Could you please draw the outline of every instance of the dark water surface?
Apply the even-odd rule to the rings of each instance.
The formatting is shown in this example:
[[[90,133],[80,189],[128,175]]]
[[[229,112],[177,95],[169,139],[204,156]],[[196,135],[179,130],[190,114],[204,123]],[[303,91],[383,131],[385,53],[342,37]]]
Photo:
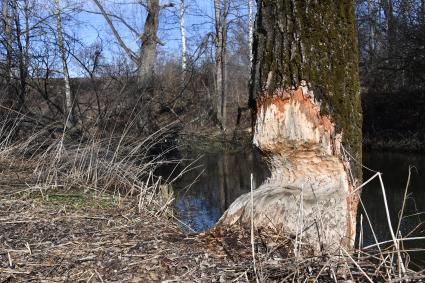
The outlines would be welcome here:
[[[200,167],[188,173],[174,185],[176,196],[175,206],[179,212],[182,221],[196,231],[201,231],[213,226],[232,202],[240,195],[250,191],[250,174],[253,173],[256,185],[259,185],[268,177],[269,173],[259,154],[253,150],[246,150],[234,153],[206,153],[200,160]],[[367,167],[382,172],[392,223],[395,231],[399,220],[398,214],[401,208],[408,175],[409,166],[413,166],[412,171],[408,199],[405,206],[404,218],[401,223],[400,233],[406,237],[410,232],[415,231],[409,236],[425,236],[424,226],[416,227],[419,223],[425,219],[425,215],[417,214],[425,211],[425,156],[419,154],[381,153],[365,152],[363,162]],[[377,177],[363,189],[362,198],[365,209],[359,206],[359,216],[363,213],[363,247],[375,243],[372,231],[366,217],[366,210],[377,238],[381,241],[391,239],[381,187]],[[406,242],[405,248],[425,248],[425,240]],[[364,169],[364,181],[371,177],[374,173]],[[196,155],[186,157],[196,158]],[[425,258],[423,254],[418,258]],[[413,252],[419,255],[421,252]]]

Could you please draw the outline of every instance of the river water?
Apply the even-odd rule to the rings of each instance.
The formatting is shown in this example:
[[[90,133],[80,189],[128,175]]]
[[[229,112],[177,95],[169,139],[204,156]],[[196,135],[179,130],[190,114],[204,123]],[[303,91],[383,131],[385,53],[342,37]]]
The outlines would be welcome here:
[[[183,222],[192,229],[196,231],[203,231],[213,226],[232,202],[240,195],[250,191],[250,174],[254,176],[254,186],[259,185],[270,175],[267,168],[260,156],[255,150],[245,150],[237,152],[229,153],[223,152],[203,154],[197,163],[198,167],[186,174],[174,184],[176,198],[175,205]],[[400,231],[402,236],[425,236],[425,226],[418,226],[425,218],[420,212],[425,212],[425,156],[418,154],[364,152],[364,166],[383,173],[383,178],[392,226],[396,229],[399,219],[398,215],[402,206],[409,169],[411,166],[411,177],[405,209]],[[359,211],[358,224],[360,224],[360,217],[362,213],[363,241],[363,246],[374,244],[375,240],[372,230],[380,242],[391,238],[381,187],[377,177],[363,189],[362,196],[364,208],[360,205]],[[425,240],[406,242],[406,247],[425,248]],[[375,173],[364,169],[364,181]],[[184,156],[193,159],[200,155],[191,153]],[[422,252],[413,252],[421,259],[425,258]],[[370,219],[370,225],[366,218]],[[357,231],[361,230],[359,225]]]

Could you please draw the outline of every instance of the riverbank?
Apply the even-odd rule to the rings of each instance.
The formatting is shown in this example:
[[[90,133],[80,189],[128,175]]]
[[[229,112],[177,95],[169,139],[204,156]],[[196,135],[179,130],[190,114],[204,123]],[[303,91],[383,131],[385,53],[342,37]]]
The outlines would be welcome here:
[[[202,127],[200,128],[190,128],[184,129],[178,134],[177,143],[180,149],[183,151],[197,153],[195,152],[203,153],[228,152],[237,152],[244,148],[252,148],[252,136],[250,127],[242,128],[234,128],[224,132],[218,128],[206,127]]]
[[[2,200],[0,206],[1,216],[0,232],[1,236],[0,253],[0,282],[81,282],[157,282],[165,280],[169,282],[204,280],[208,282],[223,280],[232,280],[248,267],[241,262],[239,269],[226,255],[222,247],[210,238],[187,234],[173,221],[162,215],[157,215],[144,211],[138,212],[131,203],[126,202],[106,208],[100,204],[105,198],[93,198],[89,204],[77,208],[58,200],[42,201],[39,196],[32,199]],[[61,195],[65,198],[74,198]]]
[[[425,97],[420,90],[412,91],[407,90],[405,91],[398,91],[386,93],[371,91],[362,93],[363,123],[363,146],[367,149],[385,151],[420,152],[425,152],[425,116],[422,111],[425,105]]]
[[[255,231],[255,238],[251,241],[251,231],[242,227],[211,229],[204,233],[194,234],[187,231],[165,206],[159,205],[161,196],[154,194],[150,196],[151,203],[140,204],[141,200],[136,192],[126,196],[110,191],[100,191],[93,188],[41,186],[35,173],[36,164],[22,160],[2,160],[0,168],[0,282],[75,282],[79,281],[94,282],[177,282],[185,281],[208,282],[255,282],[257,277],[260,282],[279,282],[291,280],[316,280],[324,282],[338,280],[367,281],[369,277],[375,281],[386,281],[388,269],[396,274],[397,270],[372,260],[379,255],[373,250],[352,257],[344,254],[309,256],[294,256],[294,239],[278,231]],[[423,278],[424,274],[412,272],[408,275],[412,278]],[[256,262],[254,270],[253,245]]]
[[[152,201],[141,206],[138,194],[125,197],[105,191],[101,192],[93,189],[44,187],[36,184],[37,176],[32,174],[36,165],[22,161],[2,160],[0,183],[0,282],[80,282],[157,282],[167,280],[171,282],[202,280],[206,282],[229,280],[239,277],[244,272],[249,273],[251,259],[234,261],[239,251],[233,247],[225,248],[226,244],[214,236],[204,234],[198,235],[188,233],[180,225],[178,220],[172,216],[172,211],[159,204],[160,196],[152,195]],[[232,249],[232,256],[226,254],[226,250]],[[224,237],[224,241],[234,242]]]

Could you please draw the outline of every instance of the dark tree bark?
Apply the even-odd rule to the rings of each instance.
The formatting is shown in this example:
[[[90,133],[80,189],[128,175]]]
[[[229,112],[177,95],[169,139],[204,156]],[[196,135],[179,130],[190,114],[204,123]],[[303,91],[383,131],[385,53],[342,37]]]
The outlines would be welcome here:
[[[4,73],[5,79],[5,83],[6,85],[4,91],[4,97],[2,97],[2,104],[9,108],[13,108],[13,98],[11,82],[12,60],[13,51],[12,48],[12,19],[10,9],[10,5],[9,0],[3,0],[2,7],[2,25],[4,36],[5,36],[4,43],[6,50],[5,75]]]
[[[226,121],[227,119],[227,113],[226,109],[227,103],[227,56],[227,40],[228,24],[227,19],[229,11],[229,5],[228,0],[214,0],[215,20],[215,28],[216,32],[215,39],[216,55],[215,53],[216,88],[215,88],[217,103],[217,117],[221,124],[222,129],[226,131],[227,125]]]
[[[393,1],[391,0],[382,0],[382,5],[385,17],[385,21],[388,44],[388,48],[390,53],[389,55],[391,55],[393,51],[394,47],[395,35],[396,37],[395,22],[393,8]]]
[[[425,0],[421,0],[421,16],[422,24],[424,24],[425,26]]]
[[[156,50],[159,39],[157,38],[157,34],[159,22],[159,15],[161,8],[159,4],[159,0],[148,0],[146,7],[147,12],[148,12],[144,27],[144,31],[141,40],[142,44],[141,44],[139,60],[140,60],[139,69],[139,85],[141,88],[145,87],[149,87],[153,80],[155,62],[156,58]]]
[[[263,0],[258,2],[250,94],[250,103],[255,117],[253,142],[270,161],[271,178],[253,193],[254,219],[256,226],[282,227],[285,231],[310,244],[317,250],[353,245],[355,236],[355,225],[358,197],[352,192],[362,179],[361,166],[361,131],[362,121],[358,72],[358,54],[354,4],[352,0],[330,1]],[[251,195],[244,195],[234,202],[221,219],[220,224],[249,223],[251,218]]]
[[[12,0],[12,7],[13,17],[15,24],[15,33],[17,48],[16,54],[17,58],[17,64],[19,68],[19,78],[18,99],[17,108],[20,112],[25,106],[25,102],[27,90],[28,67],[29,61],[29,41],[30,37],[29,24],[29,4],[28,0],[24,1],[24,5],[23,9],[24,13],[25,29],[22,33],[21,24],[19,9],[20,9],[19,4],[17,0]]]

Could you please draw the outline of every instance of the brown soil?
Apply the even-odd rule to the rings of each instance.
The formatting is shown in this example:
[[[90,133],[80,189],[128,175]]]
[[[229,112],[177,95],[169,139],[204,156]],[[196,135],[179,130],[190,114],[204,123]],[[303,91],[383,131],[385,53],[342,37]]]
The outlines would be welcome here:
[[[385,272],[375,265],[363,262],[361,271],[346,257],[337,258],[328,256],[295,258],[292,253],[291,240],[282,235],[260,232],[255,236],[256,273],[254,273],[250,230],[232,228],[232,230],[216,229],[200,234],[191,234],[185,231],[175,218],[170,216],[170,211],[161,211],[145,208],[139,211],[137,202],[129,197],[125,199],[87,189],[46,188],[34,185],[36,180],[32,174],[33,164],[13,162],[0,165],[0,236],[0,282],[232,282],[256,282],[256,275],[260,282],[275,282],[314,280],[324,282],[353,279],[357,282],[367,282],[364,272],[377,281],[385,281]],[[410,278],[422,278],[420,273]]]
[[[222,231],[210,232],[196,235],[186,232],[174,217],[170,217],[170,210],[160,213],[151,209],[138,210],[138,203],[129,197],[125,199],[92,190],[71,188],[48,188],[35,185],[37,177],[32,174],[33,164],[9,161],[1,163],[0,170],[0,282],[154,282],[170,280],[168,282],[193,281],[205,282],[252,279],[252,261],[249,234],[243,232],[226,233]]]

